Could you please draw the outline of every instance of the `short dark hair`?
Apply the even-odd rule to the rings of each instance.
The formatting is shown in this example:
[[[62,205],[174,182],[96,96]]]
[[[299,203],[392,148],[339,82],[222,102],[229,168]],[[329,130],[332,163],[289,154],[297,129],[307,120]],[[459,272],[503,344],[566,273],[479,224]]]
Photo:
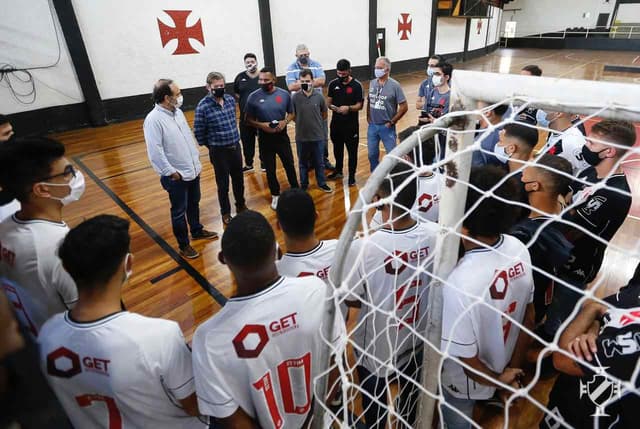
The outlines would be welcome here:
[[[2,114],[0,114],[0,125],[5,125],[3,124],[9,123],[9,118],[6,116]]]
[[[417,146],[408,154],[416,165],[419,158],[422,162],[422,165],[431,165],[435,157],[435,140],[431,138],[421,141],[420,147]],[[401,142],[409,137],[417,130],[421,128],[420,126],[411,126],[399,132],[398,136]],[[421,154],[421,157],[418,155]]]
[[[299,188],[293,188],[285,191],[280,195],[276,211],[278,222],[286,235],[296,238],[303,238],[308,237],[313,234],[316,220],[316,211],[314,202],[311,196],[306,192]]]
[[[257,56],[253,53],[246,53],[243,58],[243,61],[247,59],[248,58],[252,58],[256,60],[257,62]]]
[[[520,70],[529,72],[531,75],[536,76],[542,76],[542,70],[539,66],[535,65],[528,65],[524,67]]]
[[[83,222],[69,231],[59,247],[58,254],[65,269],[74,280],[79,291],[95,291],[103,287],[115,274],[130,248],[129,221],[118,216],[103,214],[94,217]]]
[[[519,186],[514,178],[510,177],[495,190],[496,185],[505,177],[505,171],[497,166],[488,165],[486,166],[472,168],[470,175],[469,186],[466,200],[465,211],[468,215],[463,222],[463,226],[468,229],[471,236],[494,237],[510,230],[515,222],[519,208],[501,201],[492,196],[487,196],[488,191],[501,198],[512,201],[519,200]],[[482,200],[474,210],[470,210],[482,197]],[[471,186],[480,189],[478,191]]]
[[[302,69],[299,74],[299,78],[305,77],[308,76],[312,78],[313,80],[313,74],[311,70],[307,68],[303,69]]]
[[[634,124],[628,121],[618,120],[602,120],[592,127],[591,132],[595,132],[604,136],[612,143],[627,147],[631,147],[635,144],[637,136]],[[616,147],[617,153],[623,154],[627,151]]]
[[[545,179],[545,184],[549,191],[558,195],[564,195],[567,193],[572,182],[572,167],[569,161],[561,157],[549,154],[544,154],[535,161],[537,169]],[[569,175],[567,176],[560,173],[562,173]],[[538,165],[542,166],[544,167],[538,167]]]
[[[232,265],[248,269],[261,267],[267,262],[270,255],[275,255],[275,236],[272,227],[263,215],[255,211],[247,210],[234,217],[228,225],[221,239],[221,250],[225,260]]]
[[[273,68],[268,66],[266,66],[261,69],[260,68],[260,73],[269,73],[273,75],[275,78],[275,72]]]
[[[444,56],[443,55],[435,54],[428,57],[428,61],[430,59],[434,59],[438,60],[438,63],[446,62],[446,60]]]
[[[413,169],[408,164],[402,163],[398,163],[383,180],[379,188],[384,197],[392,195],[393,192],[406,182],[406,186],[396,194],[393,200],[394,205],[399,206],[409,213],[415,202],[417,195],[417,179]]]
[[[508,111],[509,107],[509,105],[505,104],[501,104],[492,109],[491,111],[497,115],[502,117]]]
[[[350,69],[351,69],[351,64],[349,60],[345,59],[341,59],[337,62],[336,69],[339,71],[346,71]]]
[[[535,147],[538,142],[538,129],[517,123],[509,123],[504,126],[504,131],[507,136],[516,138],[521,141],[532,149]]]
[[[172,97],[173,92],[170,86],[174,81],[170,79],[159,79],[157,83],[154,86],[152,93],[152,98],[155,104],[159,104],[163,102],[166,96]]]
[[[441,69],[443,74],[447,76],[451,77],[453,71],[453,67],[450,63],[444,62],[440,62],[433,68],[439,68]]]
[[[28,200],[33,184],[46,179],[50,175],[53,162],[63,157],[65,153],[65,146],[53,139],[44,137],[32,137],[28,138],[17,139],[13,145],[0,145],[0,187],[6,192],[23,203]]]

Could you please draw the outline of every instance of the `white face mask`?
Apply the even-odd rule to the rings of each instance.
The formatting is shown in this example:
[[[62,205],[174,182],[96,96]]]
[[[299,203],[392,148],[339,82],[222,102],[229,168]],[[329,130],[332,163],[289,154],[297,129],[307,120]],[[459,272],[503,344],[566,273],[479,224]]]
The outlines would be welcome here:
[[[434,70],[432,67],[428,67],[426,72],[429,77],[433,76],[435,71]]]
[[[437,75],[433,75],[432,78],[432,82],[434,86],[439,86],[443,84],[443,76]]]
[[[128,281],[132,274],[132,270],[127,270],[127,266],[130,265],[130,261],[132,257],[132,255],[131,253],[127,253],[125,260],[124,266],[125,278],[123,282],[124,283],[126,283]]]
[[[67,184],[53,183],[41,182],[44,184],[50,186],[66,186],[70,188],[70,193],[66,196],[61,198],[52,196],[49,198],[61,201],[61,203],[65,206],[73,202],[78,201],[83,194],[85,189],[85,181],[84,176],[81,171],[76,171],[75,176]]]
[[[383,69],[376,68],[375,67],[374,74],[376,78],[380,78],[384,76],[386,73],[385,69]]]
[[[183,96],[181,95],[176,98],[175,106],[174,104],[175,108],[181,108],[183,104]]]
[[[494,148],[494,153],[496,157],[501,162],[505,164],[508,162],[511,156],[506,153],[506,148],[503,146],[498,145],[500,144],[496,144]]]

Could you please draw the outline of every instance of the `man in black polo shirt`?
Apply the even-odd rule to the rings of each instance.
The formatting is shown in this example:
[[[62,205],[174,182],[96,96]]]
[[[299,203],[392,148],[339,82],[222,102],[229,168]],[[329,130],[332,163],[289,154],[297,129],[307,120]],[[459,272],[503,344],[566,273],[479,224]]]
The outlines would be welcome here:
[[[256,54],[248,53],[244,57],[244,62],[246,70],[238,74],[234,81],[234,94],[239,106],[240,114],[239,128],[242,145],[245,164],[243,168],[244,172],[252,171],[255,152],[255,141],[257,134],[257,129],[247,124],[245,116],[247,99],[251,93],[260,88],[258,81],[259,74]],[[264,164],[261,160],[261,166],[264,172]]]
[[[581,187],[575,190],[573,198],[573,209],[567,212],[562,218],[590,233],[569,225],[565,235],[575,245],[568,263],[564,266],[559,274],[560,278],[580,289],[584,289],[596,276],[600,269],[608,243],[613,237],[626,218],[631,205],[630,189],[625,175],[619,163],[629,148],[633,146],[636,140],[635,125],[626,121],[603,120],[594,126],[582,150],[583,159],[592,166],[577,175],[579,180],[573,185]],[[547,312],[547,319],[544,326],[545,334],[552,337],[566,318],[570,315],[581,295],[565,286],[557,284],[552,303]],[[588,185],[582,184],[580,180],[588,182]],[[601,242],[597,237],[605,241]]]
[[[335,161],[335,171],[329,175],[327,179],[341,179],[343,176],[342,172],[344,156],[344,146],[347,146],[349,175],[348,180],[349,186],[354,186],[356,182],[356,174],[359,133],[358,113],[363,107],[363,88],[360,82],[351,76],[350,62],[346,59],[340,59],[337,64],[337,78],[331,81],[328,86],[328,98],[327,103],[333,112],[330,127],[330,136],[333,143]]]

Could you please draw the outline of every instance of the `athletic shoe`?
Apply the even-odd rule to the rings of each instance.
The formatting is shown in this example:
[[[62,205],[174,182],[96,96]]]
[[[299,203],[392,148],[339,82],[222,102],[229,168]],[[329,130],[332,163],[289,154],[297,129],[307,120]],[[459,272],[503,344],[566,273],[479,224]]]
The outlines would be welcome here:
[[[233,217],[229,214],[224,214],[226,215],[222,215],[222,221],[225,226],[227,225],[231,222],[232,218]]]
[[[324,168],[327,170],[335,171],[335,167],[327,158],[324,162]]]
[[[356,181],[355,179],[350,177],[348,181],[348,186],[350,186],[351,187],[356,185]]]
[[[276,211],[277,207],[279,196],[272,196],[271,208]]]
[[[196,234],[192,234],[192,238],[195,240],[206,239],[217,239],[219,235],[215,232],[206,230],[207,229],[202,229],[201,231]]]
[[[342,173],[334,172],[327,176],[327,179],[332,180],[338,180],[343,178],[343,174]]]
[[[189,245],[187,245],[179,249],[179,253],[184,257],[190,259],[194,259],[200,256],[198,252],[192,247]]]
[[[250,172],[254,170],[254,167],[251,165],[246,165],[248,166],[244,166],[242,169],[243,172]]]
[[[324,185],[319,185],[319,188],[326,193],[332,193],[333,191],[333,189],[326,184],[322,184]]]

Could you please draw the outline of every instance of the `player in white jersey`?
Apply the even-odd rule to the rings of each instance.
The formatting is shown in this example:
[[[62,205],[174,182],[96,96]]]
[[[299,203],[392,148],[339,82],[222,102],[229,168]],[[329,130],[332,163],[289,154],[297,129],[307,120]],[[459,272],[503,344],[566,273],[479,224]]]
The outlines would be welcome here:
[[[43,326],[39,338],[42,369],[75,428],[205,428],[205,422],[199,420],[190,352],[178,324],[172,321],[142,316],[121,310],[121,291],[132,271],[132,256],[129,252],[129,221],[110,215],[100,215],[84,222],[70,231],[60,247],[59,253],[64,265],[78,285],[79,300],[71,311],[55,315]]]
[[[246,211],[236,216],[227,227],[221,241],[220,261],[229,266],[237,285],[237,294],[215,315],[196,330],[193,342],[193,360],[199,408],[204,414],[215,417],[217,426],[223,428],[256,427],[267,428],[302,428],[311,418],[314,395],[313,383],[322,366],[316,357],[323,343],[319,334],[322,324],[326,323],[327,302],[327,285],[315,276],[299,278],[283,277],[279,275],[275,264],[276,246],[274,233],[267,220],[258,212]],[[344,335],[345,327],[336,310],[332,339]]]
[[[547,118],[549,121],[549,127],[557,132],[549,133],[547,141],[543,149],[544,152],[562,157],[571,163],[574,176],[590,166],[583,157],[582,149],[586,142],[585,136],[582,133],[571,121],[573,115],[565,112],[547,112]]]
[[[81,172],[77,171],[64,156],[65,150],[61,143],[47,138],[33,138],[3,146],[0,152],[0,188],[16,197],[22,204],[22,209],[0,223],[0,276],[9,279],[15,286],[5,287],[7,296],[13,304],[21,321],[35,337],[43,323],[50,317],[71,307],[77,299],[77,291],[74,282],[62,266],[56,252],[57,247],[68,231],[68,226],[62,221],[62,207],[80,198],[84,190],[84,179]]]
[[[441,404],[442,416],[447,428],[469,428],[475,401],[493,397],[498,381],[506,385],[518,385],[522,363],[529,338],[518,326],[523,323],[529,329],[533,328],[533,296],[534,288],[530,256],[526,247],[514,237],[504,234],[514,223],[517,212],[515,208],[494,198],[484,198],[486,192],[493,192],[500,197],[514,202],[517,198],[517,184],[511,179],[494,189],[504,178],[504,172],[497,167],[487,166],[472,170],[465,210],[467,214],[462,227],[462,242],[465,253],[445,282],[443,292],[442,351],[451,358],[444,361],[441,379],[445,402]],[[469,214],[470,209],[482,198],[480,204]],[[472,186],[483,192],[475,191]],[[460,362],[471,368],[463,367]]]
[[[415,380],[419,380],[419,365],[421,361],[422,343],[412,330],[422,331],[427,304],[427,295],[430,278],[426,271],[430,270],[438,229],[437,224],[430,222],[418,222],[410,216],[410,208],[415,200],[417,187],[412,168],[404,163],[396,166],[382,183],[374,198],[374,202],[390,197],[394,189],[407,182],[403,189],[396,194],[391,202],[377,206],[382,214],[383,227],[369,236],[354,242],[350,250],[345,281],[349,284],[348,306],[360,307],[357,326],[353,335],[355,345],[354,350],[358,359],[358,371],[361,387],[371,395],[362,394],[365,417],[368,427],[385,427],[387,409],[370,398],[375,398],[383,404],[387,403],[387,384],[397,381],[399,375],[392,368]],[[417,390],[403,377],[399,382],[400,392],[399,411],[411,423],[415,417],[415,397]],[[417,272],[417,266],[422,266],[425,271]]]
[[[278,201],[277,216],[278,225],[284,233],[286,252],[276,263],[279,273],[284,276],[295,277],[316,276],[328,283],[329,270],[333,261],[338,240],[318,240],[314,231],[317,214],[312,197],[306,192],[298,188],[293,188],[282,193]]]

